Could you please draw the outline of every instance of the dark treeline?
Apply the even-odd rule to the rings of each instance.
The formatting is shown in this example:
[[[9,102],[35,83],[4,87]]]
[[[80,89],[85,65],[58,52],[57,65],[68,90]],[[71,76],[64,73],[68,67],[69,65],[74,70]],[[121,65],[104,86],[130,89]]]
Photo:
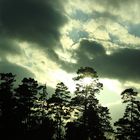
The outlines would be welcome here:
[[[111,139],[126,140],[136,140],[140,139],[140,101],[137,99],[138,93],[131,88],[124,90],[121,94],[123,103],[127,105],[124,114],[124,116],[114,123],[115,131],[111,125],[110,121],[111,119],[110,114],[108,108],[101,105],[96,97],[96,96],[103,88],[103,84],[99,82],[98,76],[96,71],[92,68],[88,67],[82,67],[77,71],[77,75],[74,79],[76,83],[76,89],[73,96],[70,92],[66,85],[62,82],[58,83],[55,90],[51,97],[47,91],[46,85],[42,85],[32,78],[24,78],[20,84],[15,88],[16,76],[11,73],[0,73],[0,136],[4,139],[10,138],[25,139],[34,139],[55,140],[107,140]]]

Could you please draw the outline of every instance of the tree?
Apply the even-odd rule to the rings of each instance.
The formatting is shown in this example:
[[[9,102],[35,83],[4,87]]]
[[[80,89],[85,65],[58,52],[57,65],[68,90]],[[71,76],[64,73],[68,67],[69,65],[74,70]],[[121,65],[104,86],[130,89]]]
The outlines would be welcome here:
[[[132,88],[130,88],[125,90],[121,93],[123,102],[124,103],[126,104],[126,108],[124,114],[125,115],[116,122],[114,124],[116,127],[117,132],[116,133],[116,137],[121,140],[123,139],[124,140],[135,140],[140,139],[140,133],[139,135],[140,125],[140,111],[139,109],[140,101],[136,99],[136,98],[138,94],[138,92],[134,91],[134,89]]]
[[[82,124],[77,121],[73,121],[75,122],[69,122],[67,123],[65,128],[66,130],[66,138],[65,136],[66,140],[85,140],[87,137],[85,131],[85,130]]]
[[[37,112],[33,109],[35,107],[36,99],[37,101],[37,96],[39,91],[39,87],[38,82],[31,78],[25,78],[22,80],[22,84],[18,86],[15,90],[16,92],[17,106],[16,110],[17,114],[17,119],[19,122],[19,127],[22,127],[23,131],[28,131],[32,128],[33,122],[33,121],[35,122],[34,114]]]
[[[48,94],[46,85],[40,85],[38,88],[37,100],[35,101],[35,105],[34,110],[36,110],[36,112],[35,112],[33,117],[36,122],[35,126],[34,126],[30,132],[31,137],[29,138],[32,139],[41,139],[45,137],[50,140],[54,139],[53,138],[53,136],[55,132],[55,128],[56,124],[53,120],[49,118],[48,107]]]
[[[52,96],[48,101],[50,108],[50,110],[51,114],[56,122],[57,126],[56,127],[56,139],[59,140],[63,139],[64,138],[64,134],[63,129],[64,121],[70,118],[70,108],[69,104],[71,96],[70,95],[70,91],[69,93],[68,89],[63,82],[59,82],[61,83],[58,83],[56,87],[55,94],[52,95]]]
[[[107,108],[101,107],[97,98],[96,99],[96,94],[100,92],[100,91],[103,87],[103,84],[99,82],[98,76],[96,71],[92,68],[88,67],[83,68],[82,66],[77,72],[77,76],[73,79],[77,82],[76,87],[75,96],[72,100],[72,105],[76,107],[77,110],[82,113],[79,120],[81,121],[78,123],[82,123],[85,133],[86,136],[87,134],[87,138],[84,139],[86,140],[90,138],[92,140],[101,139],[99,140],[105,139],[104,133],[106,132],[107,128],[105,128],[105,123],[109,130],[111,127],[109,120],[110,119]],[[104,123],[102,121],[106,119],[107,119]],[[102,112],[103,111],[105,112]]]
[[[47,117],[47,111],[48,107],[47,104],[48,96],[47,89],[46,85],[40,85],[38,88],[37,100],[35,100],[35,105],[34,110],[35,108],[36,112],[35,116],[37,116],[39,120],[39,123],[42,123],[42,120]]]
[[[8,133],[13,130],[14,126],[15,119],[14,118],[14,112],[13,114],[15,105],[14,94],[14,89],[15,75],[14,75],[11,73],[0,73],[0,128],[1,134],[5,134],[6,131]]]
[[[110,122],[111,118],[110,116],[109,109],[106,107],[102,107],[104,106],[99,105],[98,109],[99,119],[100,117],[100,121],[101,133],[102,131],[107,139],[108,139],[113,136],[111,135],[114,134],[114,131],[112,127]]]

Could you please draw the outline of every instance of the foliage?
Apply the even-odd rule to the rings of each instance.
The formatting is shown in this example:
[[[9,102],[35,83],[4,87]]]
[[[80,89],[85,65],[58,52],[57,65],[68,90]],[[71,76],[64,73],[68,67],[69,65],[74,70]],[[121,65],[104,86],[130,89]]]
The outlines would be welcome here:
[[[120,139],[129,140],[127,139],[133,140],[140,139],[140,133],[139,135],[140,125],[140,112],[139,108],[140,104],[140,101],[136,99],[138,93],[131,88],[125,90],[121,93],[123,102],[124,103],[128,104],[126,106],[126,108],[124,114],[125,115],[116,122],[113,124],[115,125],[117,130],[116,135],[117,138]]]
[[[68,118],[69,120],[71,116],[70,115],[70,107],[69,105],[71,96],[70,95],[70,91],[69,93],[68,89],[63,82],[59,82],[61,83],[58,83],[56,87],[55,94],[52,95],[52,96],[48,101],[50,108],[49,112],[54,119],[57,125],[56,126],[56,136],[55,136],[57,140],[60,140],[64,138],[63,133],[64,135],[63,128],[64,124],[66,123],[64,123]]]
[[[14,75],[11,73],[3,74],[5,73],[0,73],[0,130],[2,135],[5,131],[8,131],[9,132],[14,124],[15,120],[13,111],[14,111],[15,100],[14,99],[14,92],[13,88],[15,80],[15,75]]]
[[[112,130],[109,120],[110,120],[108,109],[100,105],[98,99],[96,98],[96,94],[100,92],[100,91],[103,87],[103,84],[99,82],[98,76],[96,71],[92,68],[88,67],[83,68],[82,66],[77,72],[77,77],[74,78],[74,79],[77,83],[76,87],[75,96],[72,100],[71,102],[74,107],[75,105],[75,109],[79,110],[80,114],[82,114],[81,116],[79,115],[80,120],[77,120],[77,123],[81,124],[85,134],[85,140],[89,139],[90,138],[92,140],[97,139],[101,139],[99,140],[105,139],[105,132],[109,131],[113,131]]]
[[[46,85],[39,84],[37,81],[32,78],[24,78],[18,86],[17,88],[14,83],[16,82],[16,76],[11,73],[0,73],[0,131],[1,135],[6,139],[10,134],[11,138],[16,138],[21,139],[21,137],[25,139],[40,139],[44,138],[51,140],[78,140],[76,139],[85,140],[100,140],[113,139],[110,136],[114,133],[113,129],[110,123],[111,117],[110,118],[109,108],[102,106],[96,96],[103,88],[103,84],[99,82],[98,74],[93,68],[89,67],[81,67],[77,72],[77,76],[73,78],[76,83],[76,89],[73,97],[69,91],[66,85],[62,82],[58,83],[56,87],[55,93],[49,98]],[[116,130],[116,139],[123,140],[135,140],[140,139],[140,133],[139,135],[140,125],[140,100],[138,100],[138,93],[133,88],[129,88],[124,90],[121,94],[123,103],[127,105],[124,114],[124,116],[114,123]]]

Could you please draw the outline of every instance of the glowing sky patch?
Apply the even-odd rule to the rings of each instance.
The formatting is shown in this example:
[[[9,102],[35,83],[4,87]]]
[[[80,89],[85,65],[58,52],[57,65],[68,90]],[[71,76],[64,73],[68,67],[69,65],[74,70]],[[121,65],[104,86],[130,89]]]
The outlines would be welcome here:
[[[91,84],[93,81],[94,80],[90,77],[86,77],[82,79],[82,81],[83,85],[87,86],[91,85]]]

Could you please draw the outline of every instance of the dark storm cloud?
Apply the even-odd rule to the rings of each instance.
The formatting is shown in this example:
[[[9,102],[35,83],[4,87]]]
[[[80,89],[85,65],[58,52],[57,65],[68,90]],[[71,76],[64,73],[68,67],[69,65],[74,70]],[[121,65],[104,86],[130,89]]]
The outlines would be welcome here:
[[[22,53],[21,52],[21,51],[18,44],[15,40],[12,40],[8,38],[1,36],[0,37],[0,58],[2,58],[6,56],[8,54],[13,55]]]
[[[0,73],[12,73],[17,76],[16,79],[17,77],[17,82],[19,82],[25,77],[30,77],[34,78],[35,76],[32,72],[25,68],[21,66],[11,63],[6,60],[1,60],[0,63]]]
[[[119,79],[125,81],[129,80],[136,81],[140,81],[140,50],[135,49],[131,49],[123,48],[125,49],[120,49],[112,54],[110,55],[104,55],[96,58],[93,64],[95,67],[103,77],[114,78]]]
[[[118,79],[124,81],[130,80],[133,81],[140,81],[140,50],[134,49],[122,48],[124,49],[117,49],[116,51],[109,55],[106,54],[105,51],[104,47],[98,43],[94,41],[82,40],[79,47],[74,53],[76,54],[73,56],[77,61],[77,63],[75,64],[63,64],[63,66],[67,71],[76,72],[79,67],[84,66],[89,66],[95,68],[100,76],[106,78],[113,78]]]
[[[76,59],[77,61],[77,63],[75,64],[69,63],[65,63],[63,60],[61,64],[62,68],[64,68],[66,71],[71,72],[76,72],[79,67],[84,66],[92,66],[93,64],[93,59],[95,59],[95,58],[105,54],[105,50],[103,46],[95,41],[91,41],[86,39],[84,39],[80,41],[79,47],[75,52],[71,52],[73,53],[72,58],[72,59]]]
[[[26,41],[31,43],[35,43],[42,47],[45,51],[45,48],[49,47],[50,49],[54,46],[59,45],[60,32],[59,31],[60,29],[64,24],[67,20],[65,16],[63,14],[64,12],[63,7],[59,0],[51,1],[53,0],[20,0],[22,1],[16,0],[0,0],[0,35],[2,36],[6,36],[6,38],[14,39],[22,41]],[[0,45],[0,47],[2,50],[3,48]],[[10,50],[10,45],[9,48]]]
[[[93,57],[96,56],[101,55],[105,53],[105,51],[104,47],[100,44],[94,41],[92,41],[84,39],[84,41],[83,39],[80,43],[80,50],[77,51],[84,52],[85,56],[87,52],[87,56],[91,57],[89,56],[92,55]]]

